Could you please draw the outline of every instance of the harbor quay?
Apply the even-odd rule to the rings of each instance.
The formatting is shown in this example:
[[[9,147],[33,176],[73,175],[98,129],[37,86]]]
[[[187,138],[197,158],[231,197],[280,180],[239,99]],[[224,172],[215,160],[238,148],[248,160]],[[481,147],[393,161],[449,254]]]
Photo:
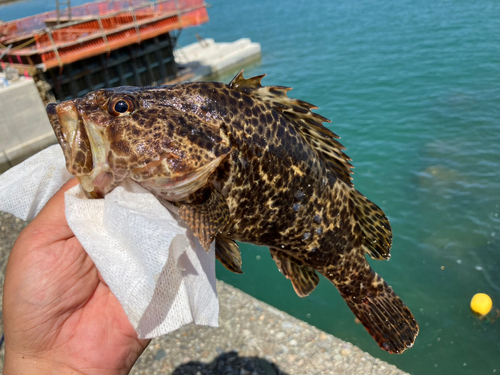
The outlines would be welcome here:
[[[354,345],[337,338],[283,312],[221,281],[217,281],[217,289],[220,305],[219,328],[191,325],[187,325],[167,335],[153,339],[130,372],[131,375],[211,375],[217,374],[236,375],[356,375],[360,374],[381,375],[405,375],[403,371],[364,352]],[[25,227],[26,223],[12,215],[0,212],[0,286],[3,290],[5,269],[10,251],[20,231]],[[0,350],[0,369],[3,368],[4,354],[4,346]]]

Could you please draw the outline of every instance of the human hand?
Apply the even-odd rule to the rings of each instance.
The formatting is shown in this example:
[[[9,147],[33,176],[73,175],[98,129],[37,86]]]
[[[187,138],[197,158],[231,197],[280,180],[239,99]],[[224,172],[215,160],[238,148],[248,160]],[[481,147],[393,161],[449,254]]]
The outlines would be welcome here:
[[[7,266],[3,297],[3,315],[5,342],[5,354],[4,375],[17,374],[127,374],[139,356],[148,344],[150,340],[139,340],[123,309],[101,277],[94,264],[68,226],[64,210],[64,192],[77,184],[78,180],[74,179],[63,186],[46,205],[36,218],[21,232],[11,252]]]

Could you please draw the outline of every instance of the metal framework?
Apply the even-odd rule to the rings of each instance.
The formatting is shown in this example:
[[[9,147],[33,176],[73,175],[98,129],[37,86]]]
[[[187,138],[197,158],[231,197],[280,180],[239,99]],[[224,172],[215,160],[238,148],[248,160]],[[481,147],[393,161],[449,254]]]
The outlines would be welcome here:
[[[94,56],[106,53],[153,38],[177,29],[199,25],[208,21],[205,0],[172,0],[156,1],[134,0],[106,0],[42,14],[5,23],[0,26],[0,54],[10,47],[0,61],[9,64],[35,67],[44,71],[55,67],[59,67]]]

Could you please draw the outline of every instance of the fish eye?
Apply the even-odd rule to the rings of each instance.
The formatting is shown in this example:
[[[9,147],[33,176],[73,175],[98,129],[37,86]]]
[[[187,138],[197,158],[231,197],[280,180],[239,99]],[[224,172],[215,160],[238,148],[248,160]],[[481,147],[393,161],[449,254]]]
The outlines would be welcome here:
[[[116,112],[123,113],[127,112],[128,109],[128,105],[126,101],[122,100],[119,101],[114,104],[114,109]]]
[[[108,107],[108,111],[111,115],[116,116],[120,116],[127,115],[133,112],[135,109],[134,101],[128,97],[115,97],[110,100]]]

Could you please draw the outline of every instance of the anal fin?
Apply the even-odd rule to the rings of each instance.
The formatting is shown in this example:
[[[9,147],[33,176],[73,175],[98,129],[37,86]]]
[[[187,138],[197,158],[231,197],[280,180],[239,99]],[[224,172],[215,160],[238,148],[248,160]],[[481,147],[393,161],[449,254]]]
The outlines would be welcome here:
[[[301,297],[308,296],[316,287],[319,282],[319,277],[313,268],[281,251],[276,249],[270,248],[271,255],[283,275],[290,280],[297,295]]]
[[[392,232],[390,224],[386,216],[382,210],[358,191],[352,188],[351,198],[354,204],[357,220],[363,233],[363,240],[362,249],[374,259],[390,259],[390,251],[392,244]]]
[[[201,243],[204,249],[208,252],[210,248],[210,245],[217,234],[229,221],[229,209],[224,197],[217,191],[211,188],[209,196],[203,203],[197,204],[184,204],[180,207],[179,212],[180,218],[187,223]]]
[[[215,238],[215,250],[216,258],[230,271],[235,273],[242,274],[243,272],[241,269],[242,261],[240,252],[238,244],[234,241],[219,234]]]

